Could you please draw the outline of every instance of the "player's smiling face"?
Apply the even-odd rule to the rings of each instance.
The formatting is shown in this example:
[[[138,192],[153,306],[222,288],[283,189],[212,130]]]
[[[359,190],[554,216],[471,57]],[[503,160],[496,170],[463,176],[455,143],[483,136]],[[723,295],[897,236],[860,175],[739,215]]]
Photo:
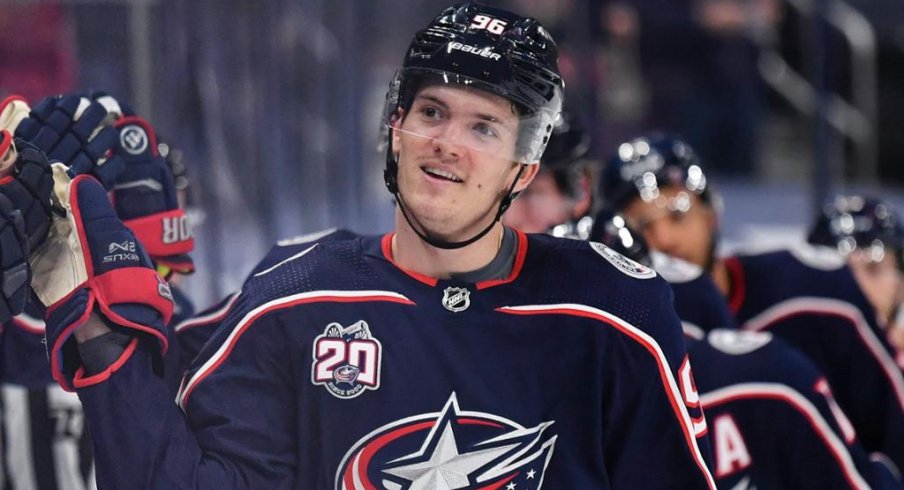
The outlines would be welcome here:
[[[468,238],[487,226],[495,216],[500,200],[507,194],[520,166],[514,159],[519,127],[519,117],[510,102],[500,96],[476,89],[459,86],[427,85],[417,93],[407,113],[396,122],[392,134],[392,145],[398,156],[398,186],[406,208],[428,232],[448,240],[459,240]],[[536,173],[536,165],[529,165],[522,173],[514,191],[524,189]]]

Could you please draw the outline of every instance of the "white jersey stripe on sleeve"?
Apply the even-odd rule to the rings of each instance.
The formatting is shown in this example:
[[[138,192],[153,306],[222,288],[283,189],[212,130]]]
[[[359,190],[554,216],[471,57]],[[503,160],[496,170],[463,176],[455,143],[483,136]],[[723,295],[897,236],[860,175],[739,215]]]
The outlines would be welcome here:
[[[185,329],[189,329],[194,327],[217,322],[223,320],[234,304],[240,295],[240,291],[231,294],[223,306],[205,315],[193,317],[185,320],[181,322],[174,327],[174,330],[177,334]]]
[[[775,383],[741,383],[700,395],[704,409],[738,400],[749,399],[767,399],[783,401],[792,407],[806,418],[815,432],[823,441],[837,462],[846,479],[852,488],[868,490],[870,487],[859,472],[855,465],[848,449],[822,416],[817,408],[804,396],[797,391],[783,384]]]
[[[856,331],[861,340],[878,364],[893,388],[900,409],[904,413],[904,375],[889,352],[885,348],[857,307],[847,302],[833,299],[814,297],[802,297],[778,303],[744,323],[741,328],[745,330],[761,331],[767,330],[783,319],[797,315],[812,313],[841,317],[849,321]]]
[[[374,291],[370,290],[356,291],[339,291],[325,290],[300,293],[270,301],[250,311],[234,326],[224,342],[220,346],[201,366],[188,380],[183,382],[176,399],[177,404],[184,410],[191,393],[199,383],[224,362],[243,333],[260,317],[270,312],[295,306],[300,304],[322,302],[390,302],[408,304],[414,304],[410,299],[398,293],[386,291]]]

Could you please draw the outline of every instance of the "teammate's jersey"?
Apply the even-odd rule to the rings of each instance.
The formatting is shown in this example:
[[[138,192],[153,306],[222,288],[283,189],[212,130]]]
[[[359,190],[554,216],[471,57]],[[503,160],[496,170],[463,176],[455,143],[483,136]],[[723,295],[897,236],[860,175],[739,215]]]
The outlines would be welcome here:
[[[731,296],[729,302],[741,328],[752,331],[767,331],[783,338],[812,360],[827,378],[840,405],[851,420],[866,450],[884,452],[900,467],[904,466],[904,378],[893,358],[892,350],[876,325],[874,312],[848,269],[838,257],[822,254],[818,249],[802,248],[795,251],[782,251],[726,259],[731,278]]]
[[[691,339],[700,340],[710,331],[717,328],[735,328],[735,321],[725,299],[708,274],[705,274],[703,269],[691,263],[655,251],[650,254],[653,267],[670,285],[674,293],[674,303],[675,309],[682,323],[684,334]]]
[[[715,488],[706,465],[709,451],[698,405],[687,399],[692,382],[668,286],[651,271],[597,244],[521,234],[511,277],[476,284],[434,279],[399,269],[390,258],[390,236],[321,243],[246,283],[233,311],[196,360],[178,399],[187,419],[165,400],[160,383],[148,373],[149,355],[139,350],[107,381],[79,391],[91,420],[104,418],[108,422],[93,428],[98,450],[98,479],[110,487],[319,489],[528,488]]]
[[[0,360],[0,415],[2,419],[2,475],[5,481],[0,487],[6,490],[82,490],[95,488],[93,459],[89,437],[78,396],[61,389],[51,377],[44,337],[43,311],[35,300],[30,303],[25,312],[2,326]]]
[[[885,465],[872,461],[857,442],[853,427],[833,399],[829,385],[811,362],[801,354],[770,334],[730,330],[713,330],[705,340],[690,344],[689,354],[694,366],[697,386],[706,416],[713,451],[717,484],[724,489],[858,489],[903,488]]]

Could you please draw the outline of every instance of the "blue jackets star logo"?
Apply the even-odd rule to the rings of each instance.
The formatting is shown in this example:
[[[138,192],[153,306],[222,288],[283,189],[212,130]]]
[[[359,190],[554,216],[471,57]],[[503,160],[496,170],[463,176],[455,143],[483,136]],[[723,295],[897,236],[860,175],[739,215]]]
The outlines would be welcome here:
[[[359,441],[346,455],[336,474],[336,490],[359,490],[379,488],[389,490],[445,490],[464,489],[487,490],[524,490],[541,488],[546,467],[552,457],[557,436],[547,430],[554,423],[550,420],[528,428],[501,417],[480,412],[461,411],[454,392],[440,412],[410,417],[381,427]]]

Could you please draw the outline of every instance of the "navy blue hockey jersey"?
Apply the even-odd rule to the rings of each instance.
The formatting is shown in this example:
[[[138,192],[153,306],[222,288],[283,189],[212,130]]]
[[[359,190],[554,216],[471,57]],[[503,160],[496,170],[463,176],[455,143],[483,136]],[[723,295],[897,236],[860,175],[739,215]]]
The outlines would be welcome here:
[[[817,249],[801,248],[796,250],[734,257],[726,260],[731,278],[731,295],[729,303],[743,329],[754,331],[768,331],[784,339],[812,360],[828,380],[840,405],[851,420],[865,449],[886,453],[899,467],[904,467],[904,376],[894,361],[893,351],[876,325],[875,314],[850,271],[836,255],[827,256]]]
[[[715,464],[715,476],[720,489],[857,489],[904,488],[883,464],[871,461],[862,447],[857,443],[854,429],[834,400],[828,383],[808,359],[770,334],[731,330],[713,330],[704,341],[691,343],[689,353],[694,365],[697,385],[708,423]]]
[[[183,361],[182,367],[187,367],[200,351],[203,346],[223,321],[227,317],[239,295],[239,290],[228,295],[216,303],[197,314],[192,316],[182,316],[178,321],[174,321],[174,332],[178,341],[180,354]],[[246,280],[253,278],[257,274],[265,274],[274,267],[278,267],[284,262],[306,253],[307,249],[316,243],[351,239],[359,236],[352,232],[344,229],[333,228],[278,241],[258,264],[256,264]]]
[[[699,408],[686,389],[693,384],[668,286],[651,271],[597,244],[522,234],[512,275],[507,279],[474,284],[430,278],[399,269],[390,258],[390,236],[320,243],[248,282],[222,327],[216,331],[187,375],[178,400],[187,417],[167,403],[162,387],[150,372],[150,355],[139,350],[108,381],[80,390],[96,440],[99,484],[112,488],[401,489],[437,488],[439,479],[449,488],[496,489],[562,488],[716,488],[707,468],[709,449]]]
[[[717,328],[733,328],[737,325],[724,297],[710,277],[702,268],[688,262],[654,251],[651,256],[654,269],[670,284],[674,293],[674,306],[681,321],[685,336],[697,340],[703,339],[706,333]]]

